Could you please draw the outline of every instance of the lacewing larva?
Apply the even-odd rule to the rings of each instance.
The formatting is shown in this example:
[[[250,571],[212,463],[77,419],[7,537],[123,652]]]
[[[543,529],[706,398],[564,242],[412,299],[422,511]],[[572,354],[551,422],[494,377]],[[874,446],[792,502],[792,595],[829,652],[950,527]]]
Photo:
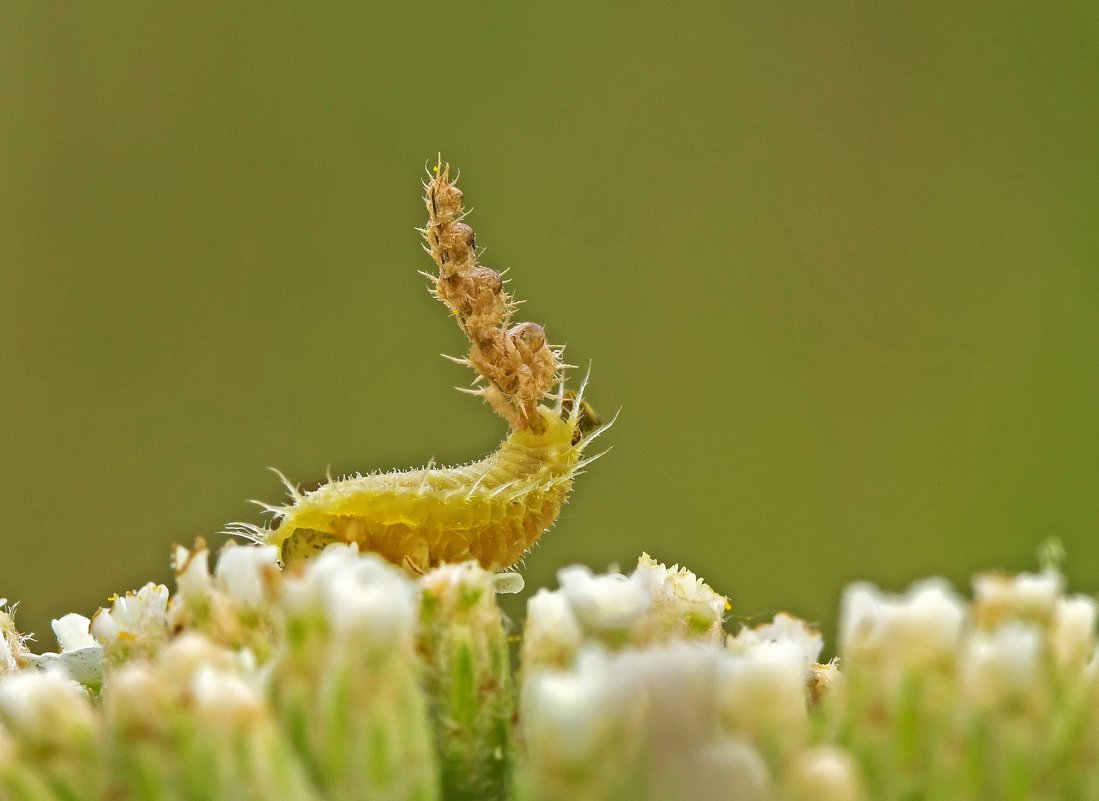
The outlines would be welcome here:
[[[307,559],[332,542],[353,542],[419,574],[436,565],[475,559],[488,569],[500,570],[516,564],[558,516],[577,472],[600,455],[584,458],[584,450],[607,426],[582,433],[579,404],[566,417],[556,408],[540,407],[545,426],[539,434],[530,429],[512,432],[494,453],[470,464],[445,468],[429,466],[420,469],[358,475],[327,482],[312,492],[302,493],[284,478],[292,501],[286,506],[263,505],[280,521],[272,530],[236,523],[231,529],[260,542],[279,545],[285,565]]]
[[[258,542],[279,546],[283,563],[290,565],[308,558],[334,542],[354,543],[418,574],[435,566],[474,559],[487,569],[500,570],[515,565],[557,518],[578,472],[601,455],[583,456],[590,443],[614,422],[602,425],[584,396],[586,378],[576,393],[564,389],[559,350],[546,345],[543,328],[533,323],[509,324],[516,305],[504,288],[499,274],[478,264],[472,229],[465,225],[460,192],[440,160],[424,190],[429,221],[423,232],[427,250],[440,269],[432,293],[449,306],[471,343],[470,358],[456,360],[476,368],[485,387],[478,391],[513,427],[496,452],[467,465],[362,474],[333,480],[305,493],[280,474],[291,498],[285,506],[258,504],[275,517],[273,528],[235,522],[226,529]],[[546,389],[551,380],[560,387],[554,397]],[[538,401],[552,397],[557,402],[547,405]]]

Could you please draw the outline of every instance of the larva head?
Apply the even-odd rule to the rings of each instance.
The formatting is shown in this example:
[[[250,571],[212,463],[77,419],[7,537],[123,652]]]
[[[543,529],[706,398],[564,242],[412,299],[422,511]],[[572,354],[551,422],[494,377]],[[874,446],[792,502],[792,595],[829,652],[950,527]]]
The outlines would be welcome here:
[[[529,449],[549,449],[565,451],[574,448],[582,437],[579,417],[572,415],[563,415],[560,410],[539,405],[536,409],[536,418],[527,428],[511,432],[509,439],[515,443]]]
[[[591,434],[601,429],[604,425],[602,418],[595,410],[590,403],[573,390],[565,390],[561,403],[562,417],[567,418],[576,417],[575,425],[573,429],[573,440],[574,444],[586,435]]]

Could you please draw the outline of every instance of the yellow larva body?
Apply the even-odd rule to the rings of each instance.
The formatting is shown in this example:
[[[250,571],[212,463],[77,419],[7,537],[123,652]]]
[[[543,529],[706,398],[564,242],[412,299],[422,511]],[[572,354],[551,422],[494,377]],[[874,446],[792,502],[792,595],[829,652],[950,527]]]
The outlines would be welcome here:
[[[267,507],[280,518],[275,529],[255,531],[256,539],[280,546],[284,563],[290,564],[308,557],[331,542],[352,542],[418,574],[442,563],[475,559],[488,569],[497,570],[513,566],[556,519],[582,462],[582,451],[598,432],[579,438],[580,416],[574,413],[563,419],[559,410],[538,407],[544,426],[511,432],[497,451],[481,460],[463,466],[380,473],[335,480],[303,495],[291,488],[293,503],[284,507]]]

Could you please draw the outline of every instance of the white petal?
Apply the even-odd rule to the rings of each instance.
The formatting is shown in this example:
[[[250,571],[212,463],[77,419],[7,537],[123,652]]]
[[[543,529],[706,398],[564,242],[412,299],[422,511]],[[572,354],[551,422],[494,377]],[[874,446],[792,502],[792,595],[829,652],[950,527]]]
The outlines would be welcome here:
[[[277,570],[278,548],[273,545],[234,545],[220,551],[215,571],[215,581],[218,587],[239,604],[252,608],[260,606],[264,601],[264,576],[267,572]]]
[[[58,619],[54,619],[51,624],[61,649],[62,653],[88,648],[97,647],[97,643],[90,633],[89,629],[91,620],[76,613],[70,613]]]
[[[638,575],[635,580],[618,573],[612,573],[596,576],[587,567],[573,566],[558,571],[558,578],[561,588],[578,620],[585,626],[598,631],[626,629],[632,626],[650,606],[651,600],[643,575]]]

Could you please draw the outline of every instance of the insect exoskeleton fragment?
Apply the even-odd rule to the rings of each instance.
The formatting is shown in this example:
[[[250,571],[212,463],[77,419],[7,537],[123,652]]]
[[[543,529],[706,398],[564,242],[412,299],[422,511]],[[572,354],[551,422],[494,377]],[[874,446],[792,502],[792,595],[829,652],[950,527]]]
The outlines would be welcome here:
[[[333,542],[354,543],[418,574],[440,564],[476,560],[487,569],[500,570],[514,566],[556,520],[579,471],[602,454],[584,455],[589,445],[614,422],[603,424],[584,398],[585,380],[576,392],[565,389],[561,349],[548,344],[543,327],[533,322],[511,323],[517,306],[499,273],[478,263],[474,231],[463,221],[462,194],[440,158],[424,185],[428,222],[421,232],[439,275],[429,274],[432,294],[448,306],[471,345],[468,357],[452,359],[477,371],[474,391],[510,423],[510,432],[495,452],[467,465],[353,475],[331,481],[304,493],[279,473],[291,496],[286,506],[259,504],[275,518],[268,528],[240,522],[226,528],[258,542],[278,545],[285,565],[306,560]]]

